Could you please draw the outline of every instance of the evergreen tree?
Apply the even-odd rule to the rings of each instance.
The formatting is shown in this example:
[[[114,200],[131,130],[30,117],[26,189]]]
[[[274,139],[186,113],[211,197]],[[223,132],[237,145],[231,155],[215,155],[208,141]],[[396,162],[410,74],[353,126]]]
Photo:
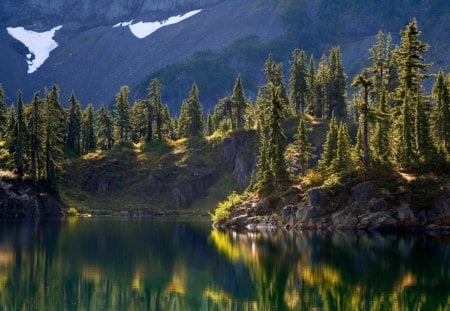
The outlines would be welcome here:
[[[403,103],[401,107],[401,111],[397,126],[396,125],[397,131],[395,136],[396,140],[395,149],[395,154],[396,162],[402,166],[408,166],[414,163],[415,156],[414,147],[415,138],[414,137],[414,114],[412,106],[412,97],[409,91],[404,98]]]
[[[336,156],[337,149],[338,145],[338,128],[335,116],[333,115],[331,119],[329,124],[329,128],[327,133],[325,142],[323,146],[323,151],[321,156],[321,160],[319,162],[319,166],[322,170],[326,170],[330,167],[331,163]]]
[[[430,165],[434,160],[437,160],[437,151],[434,144],[432,139],[429,118],[431,108],[427,99],[423,96],[420,86],[415,97],[414,122],[415,146],[415,151],[422,161]]]
[[[56,191],[56,173],[55,171],[57,159],[61,157],[63,148],[65,141],[65,127],[66,119],[64,111],[60,103],[58,86],[53,86],[51,90],[46,92],[44,117],[45,127],[45,179],[47,183],[47,187],[49,191]]]
[[[307,113],[311,114],[312,115],[317,115],[317,109],[318,111],[317,102],[317,96],[316,92],[317,90],[316,81],[316,77],[314,59],[313,55],[311,55],[309,65],[308,67],[307,80],[306,79],[307,84],[306,105],[307,105],[306,109]]]
[[[79,153],[81,149],[81,108],[80,103],[76,99],[73,91],[69,99],[69,106],[70,104],[68,120],[67,129],[66,147],[70,150],[76,153]]]
[[[98,147],[103,150],[110,150],[114,143],[114,121],[109,111],[108,111],[103,104],[99,109],[97,114],[96,121],[97,136],[96,138]]]
[[[190,92],[190,97],[182,103],[181,108],[179,122],[179,133],[180,137],[189,137],[196,136],[200,137],[203,136],[204,130],[203,109],[199,100],[199,93],[198,88],[196,84],[194,84]]]
[[[39,93],[35,93],[32,100],[30,108],[28,123],[29,140],[30,156],[30,175],[33,180],[37,180],[41,177],[43,164],[41,153],[42,153],[42,134],[43,130],[42,125],[42,101],[40,98]]]
[[[361,87],[363,89],[364,97],[364,101],[362,107],[357,107],[361,114],[360,121],[364,122],[363,123],[362,129],[363,147],[363,162],[365,169],[369,166],[371,159],[370,160],[369,139],[368,119],[369,115],[369,104],[368,102],[369,90],[373,85],[372,80],[368,78],[368,74],[367,71],[364,71],[363,74],[356,76],[351,86],[357,87]]]
[[[119,93],[116,94],[115,109],[115,123],[117,130],[117,134],[118,140],[128,140],[128,136],[130,128],[130,121],[131,115],[130,107],[128,99],[129,90],[128,86],[121,86]]]
[[[22,93],[19,89],[18,94],[18,98],[16,116],[16,120],[13,133],[13,139],[14,159],[15,167],[19,176],[24,176],[24,157],[26,138],[26,126],[25,119],[24,106],[22,98]]]
[[[306,99],[308,90],[307,85],[307,72],[306,55],[303,50],[294,50],[292,53],[292,57],[290,71],[289,90],[290,88],[289,99],[290,105],[292,109],[295,113],[303,113],[306,107]]]
[[[384,68],[386,68],[386,78],[384,79],[386,82],[385,88],[388,94],[392,93],[398,88],[399,84],[399,76],[398,72],[399,68],[392,46],[392,38],[389,32],[386,39],[385,63]]]
[[[440,70],[437,76],[436,82],[433,86],[433,92],[434,106],[432,114],[432,131],[434,140],[437,147],[445,153],[450,154],[450,102],[449,89],[445,82],[444,75],[442,70]]]
[[[308,161],[315,156],[312,152],[314,148],[310,142],[309,144],[308,138],[308,134],[312,129],[308,128],[304,116],[301,116],[300,119],[296,134],[294,138],[295,138],[294,144],[297,150],[298,154],[297,158],[300,169],[303,175],[308,167]]]
[[[329,101],[330,95],[330,70],[327,57],[323,55],[320,61],[316,77],[316,86],[317,104],[316,109],[313,114],[317,117],[322,118],[326,118],[331,110],[330,109],[330,105]]]
[[[287,114],[289,109],[288,108],[289,100],[287,94],[284,78],[283,67],[282,63],[278,63],[278,64],[273,61],[272,54],[269,54],[269,56],[265,63],[263,68],[263,72],[266,77],[267,83],[271,83],[275,86],[279,88],[280,96],[284,113]]]
[[[83,153],[87,153],[92,152],[96,150],[96,137],[94,128],[95,124],[94,108],[92,104],[89,104],[83,113],[82,120],[82,149]]]
[[[162,141],[163,138],[162,131],[163,126],[162,121],[163,116],[162,115],[163,111],[163,107],[161,101],[161,87],[160,83],[158,79],[154,79],[150,82],[149,91],[149,102],[151,107],[152,117],[154,118],[156,125],[156,133],[158,141]],[[153,119],[149,117],[149,120]],[[148,124],[150,125],[151,120]]]
[[[207,118],[207,123],[206,128],[207,126],[207,133],[209,136],[213,134],[215,131],[215,127],[213,119],[213,117],[208,111]]]
[[[134,143],[137,143],[146,136],[147,128],[147,113],[146,115],[147,107],[147,101],[143,100],[138,100],[132,105],[131,112],[131,138]]]
[[[370,68],[374,75],[374,83],[375,97],[373,98],[374,102],[379,102],[379,98],[384,90],[384,70],[385,72],[384,66],[386,61],[384,51],[385,53],[384,40],[384,36],[383,32],[379,31],[376,37],[376,42],[373,47],[369,50],[371,55],[371,56],[368,58],[372,60],[372,67]]]
[[[235,81],[232,98],[233,108],[234,114],[233,123],[233,129],[239,129],[243,128],[244,124],[244,117],[246,102],[245,98],[245,94],[240,75],[238,75]]]
[[[7,108],[5,98],[5,93],[2,85],[0,82],[0,140],[2,140],[6,138],[6,133],[8,120],[7,113]]]
[[[343,173],[347,171],[352,163],[351,160],[351,142],[346,123],[342,122],[339,126],[338,129],[337,144],[336,157],[332,160],[331,164],[331,168],[332,172],[337,173]]]
[[[329,59],[329,70],[328,93],[328,107],[326,105],[323,107],[327,107],[324,111],[327,112],[325,117],[330,118],[333,112],[336,116],[343,117],[347,117],[346,100],[346,76],[345,76],[341,58],[340,49],[339,47],[335,47],[331,49]]]
[[[389,162],[390,152],[390,139],[389,135],[390,131],[390,116],[386,98],[384,91],[381,95],[380,101],[376,113],[376,119],[375,130],[374,135],[372,141],[372,149],[374,156],[378,162],[383,163]]]

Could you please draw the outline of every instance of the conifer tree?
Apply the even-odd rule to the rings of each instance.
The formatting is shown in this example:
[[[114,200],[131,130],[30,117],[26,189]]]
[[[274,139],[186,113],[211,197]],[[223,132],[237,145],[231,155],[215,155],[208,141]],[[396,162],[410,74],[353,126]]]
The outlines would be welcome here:
[[[67,130],[66,147],[73,152],[78,153],[81,151],[81,108],[80,104],[76,99],[74,92],[72,92],[69,101],[70,109],[69,107],[69,112]]]
[[[246,103],[245,94],[240,75],[238,75],[235,81],[235,83],[233,89],[232,100],[234,111],[233,129],[239,129],[243,128],[244,124],[244,116],[246,105]]]
[[[431,134],[429,118],[431,107],[430,107],[427,99],[423,95],[419,85],[415,99],[414,120],[415,148],[415,152],[421,159],[425,163],[430,164],[435,160],[437,160],[437,150],[435,147]]]
[[[37,180],[40,178],[42,171],[42,166],[43,168],[41,157],[42,145],[42,134],[43,130],[42,125],[42,102],[40,98],[39,93],[35,93],[32,100],[30,107],[29,117],[28,124],[29,139],[30,157],[30,175],[33,180]]]
[[[207,133],[209,136],[213,134],[215,130],[215,126],[214,124],[213,117],[208,111],[207,118],[207,122],[206,126],[207,128]]]
[[[368,102],[369,90],[373,85],[372,80],[368,78],[368,74],[366,70],[362,74],[357,76],[353,81],[352,86],[356,87],[360,87],[363,89],[364,97],[364,101],[362,107],[357,107],[361,114],[360,121],[364,122],[363,123],[362,129],[363,159],[363,163],[365,168],[369,167],[370,161],[369,138],[368,120],[369,114],[369,104]]]
[[[65,127],[66,119],[64,111],[60,104],[58,87],[55,84],[50,91],[46,91],[44,119],[45,125],[45,179],[47,183],[47,187],[49,191],[56,191],[56,175],[55,168],[57,159],[62,156],[63,150],[62,152],[65,140]]]
[[[332,172],[337,173],[343,173],[347,171],[350,167],[351,163],[351,142],[346,123],[342,122],[339,126],[338,129],[337,144],[336,157],[332,160],[331,164],[331,168]]]
[[[408,91],[405,95],[401,109],[400,118],[399,116],[397,127],[396,125],[397,131],[395,138],[396,138],[395,150],[395,154],[396,162],[402,166],[408,166],[414,163],[415,156],[414,147],[415,140],[414,135],[414,114],[412,106],[412,97]]]
[[[154,79],[150,82],[149,91],[149,103],[151,107],[152,116],[154,119],[156,127],[156,133],[158,141],[162,141],[163,137],[162,133],[163,129],[162,119],[163,119],[162,112],[163,114],[163,107],[161,101],[161,87],[160,83],[158,79]],[[149,117],[149,120],[153,119]],[[150,121],[149,124],[150,126]]]
[[[379,102],[379,98],[384,90],[384,73],[385,69],[384,66],[386,61],[384,52],[385,52],[384,40],[384,36],[383,32],[379,31],[376,37],[376,42],[373,47],[369,50],[371,55],[368,59],[371,59],[373,63],[372,64],[371,71],[374,75],[374,87],[375,93],[374,102]]]
[[[317,115],[316,113],[318,109],[317,104],[317,96],[316,92],[317,90],[316,81],[316,77],[314,59],[313,55],[311,55],[308,68],[307,78],[306,80],[307,84],[306,105],[306,112],[312,115]]]
[[[13,134],[14,154],[14,160],[15,166],[17,170],[17,174],[20,176],[24,176],[24,158],[26,134],[26,126],[25,119],[24,106],[22,98],[22,93],[19,89],[18,94],[17,110],[16,115],[17,116],[16,120]]]
[[[121,86],[119,93],[116,94],[115,109],[115,123],[117,130],[117,134],[118,140],[128,140],[128,136],[130,128],[130,121],[131,115],[130,107],[128,99],[129,90],[128,86]]]
[[[300,169],[303,175],[308,167],[308,161],[315,156],[312,152],[314,148],[308,140],[308,133],[312,130],[307,127],[306,121],[303,115],[301,115],[299,123],[295,137],[294,146],[296,147],[298,154],[297,158]]]
[[[316,77],[316,86],[317,104],[316,109],[314,113],[315,116],[321,118],[326,118],[331,110],[330,109],[330,105],[329,101],[330,95],[330,70],[327,57],[324,54],[321,58],[318,69]]]
[[[333,112],[336,116],[343,117],[347,117],[346,100],[345,101],[346,93],[346,76],[345,76],[341,58],[340,49],[339,47],[335,47],[330,50],[329,63],[328,99],[328,107],[324,110],[328,112],[324,115],[328,118],[330,118]]]
[[[386,40],[385,63],[384,68],[386,68],[386,78],[384,79],[386,82],[385,88],[388,94],[392,93],[398,88],[399,84],[398,64],[396,59],[392,45],[392,38],[390,33],[388,33]]]
[[[263,72],[266,77],[267,83],[271,83],[275,86],[279,88],[280,96],[282,103],[283,110],[286,115],[289,111],[288,107],[289,103],[289,97],[288,99],[284,78],[283,67],[282,63],[277,63],[273,61],[272,54],[270,54],[264,65]]]
[[[7,113],[7,108],[5,98],[5,92],[1,83],[0,84],[0,140],[1,140],[5,139],[7,127],[8,120]]]
[[[378,162],[383,163],[388,163],[390,155],[390,139],[389,135],[390,131],[390,116],[386,98],[384,91],[381,95],[379,104],[375,113],[376,115],[376,120],[375,129],[372,141],[372,149],[374,156]]]
[[[141,139],[145,137],[147,129],[147,117],[146,113],[147,107],[147,101],[143,100],[139,100],[134,102],[131,109],[131,138],[134,143],[138,143]]]
[[[330,167],[331,163],[336,156],[338,140],[338,128],[335,116],[333,115],[331,119],[329,124],[329,128],[327,133],[325,142],[323,146],[323,151],[319,162],[319,166],[322,170],[326,170]]]
[[[291,108],[295,113],[303,113],[306,107],[306,98],[308,90],[307,85],[307,72],[306,55],[303,50],[294,50],[292,53],[292,57],[290,70],[289,89],[290,91],[289,96],[289,100]]]
[[[109,111],[108,111],[103,104],[99,109],[97,115],[96,120],[97,136],[96,138],[98,147],[103,150],[110,150],[114,143],[114,121]]]
[[[444,75],[442,69],[438,73],[436,81],[433,87],[433,91],[432,93],[434,101],[434,107],[432,113],[432,132],[435,143],[437,147],[445,153],[450,154],[450,102],[449,89],[445,82]]]
[[[199,92],[198,88],[196,84],[194,84],[190,92],[190,97],[182,102],[179,121],[179,133],[180,137],[190,137],[195,136],[199,137],[203,136],[204,130],[203,109],[199,100]]]
[[[96,137],[94,128],[95,124],[95,119],[93,106],[90,102],[87,107],[83,113],[82,120],[82,144],[83,148],[82,149],[83,153],[88,153],[96,150]]]

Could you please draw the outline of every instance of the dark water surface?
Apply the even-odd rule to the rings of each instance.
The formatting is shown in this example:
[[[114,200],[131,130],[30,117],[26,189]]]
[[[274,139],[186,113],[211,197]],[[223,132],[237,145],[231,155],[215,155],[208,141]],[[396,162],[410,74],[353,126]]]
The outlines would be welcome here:
[[[213,231],[207,222],[189,222],[133,220],[73,219],[61,222],[33,223],[0,223],[0,310],[346,310],[450,310],[450,238],[421,235],[392,235],[345,233],[240,233]]]

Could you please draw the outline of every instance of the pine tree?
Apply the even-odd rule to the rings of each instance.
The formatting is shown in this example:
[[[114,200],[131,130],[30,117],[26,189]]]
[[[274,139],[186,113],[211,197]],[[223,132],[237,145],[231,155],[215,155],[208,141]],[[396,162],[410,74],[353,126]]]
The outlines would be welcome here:
[[[14,154],[14,161],[18,176],[24,176],[24,158],[26,134],[26,128],[25,119],[24,106],[22,98],[22,93],[19,89],[18,94],[18,98],[16,116],[16,120],[13,134]]]
[[[433,87],[433,91],[434,107],[432,113],[432,131],[434,140],[437,147],[445,153],[450,154],[450,102],[449,89],[446,83],[444,78],[444,74],[441,69],[438,73],[436,81]]]
[[[339,47],[335,47],[330,50],[329,63],[329,70],[328,93],[328,106],[325,110],[327,118],[330,118],[333,112],[336,116],[343,117],[347,117],[346,100],[346,76],[345,76],[341,58],[340,49]]]
[[[246,102],[245,98],[245,94],[240,75],[238,75],[235,81],[232,98],[233,108],[234,114],[233,123],[233,130],[242,129],[244,125],[244,117]]]
[[[308,128],[304,116],[301,115],[295,138],[294,144],[297,150],[298,154],[297,159],[298,157],[298,163],[300,169],[303,175],[308,167],[308,161],[315,156],[312,152],[314,148],[311,143],[309,143],[308,138],[308,134],[312,129]]]
[[[131,108],[131,138],[134,143],[138,143],[145,137],[147,129],[147,117],[146,113],[147,109],[147,101],[143,100],[139,100],[134,102]]]
[[[351,142],[346,123],[341,123],[338,128],[337,144],[336,157],[332,160],[331,165],[331,171],[335,173],[345,173],[350,167],[352,163],[351,158]]]
[[[2,140],[6,138],[6,133],[8,120],[7,113],[7,108],[5,98],[5,93],[2,85],[0,82],[0,140]]]
[[[158,79],[154,79],[150,82],[149,91],[149,103],[151,107],[152,117],[154,118],[156,125],[156,133],[158,141],[162,141],[163,138],[162,131],[163,126],[162,121],[162,113],[163,107],[161,101],[161,87],[160,83]],[[153,119],[149,117],[149,120]],[[148,124],[150,125],[151,120]]]
[[[363,159],[363,163],[366,170],[370,164],[371,158],[370,160],[369,139],[368,119],[369,115],[369,104],[368,102],[369,90],[373,85],[372,80],[368,78],[368,74],[366,70],[362,74],[357,76],[353,81],[352,86],[356,87],[360,87],[363,89],[364,97],[364,101],[362,107],[357,107],[361,114],[360,121],[364,122],[362,126]]]
[[[319,167],[323,170],[327,170],[331,164],[331,163],[336,156],[337,149],[338,145],[338,128],[335,116],[333,115],[331,119],[329,124],[329,128],[327,133],[325,142],[323,146],[323,151],[321,156],[321,160],[319,162]]]
[[[317,96],[316,92],[317,90],[316,81],[316,77],[314,59],[313,55],[311,55],[309,65],[308,67],[307,80],[306,79],[307,84],[306,105],[307,105],[306,109],[307,113],[311,114],[312,115],[317,115],[317,109],[318,111],[317,102]]]
[[[207,129],[207,133],[210,137],[211,134],[212,136],[215,131],[215,127],[213,117],[208,111],[207,118],[207,123],[206,125]]]
[[[327,57],[323,55],[320,61],[316,77],[316,84],[317,104],[316,109],[314,112],[314,116],[321,118],[326,118],[331,110],[330,109],[330,105],[329,101],[330,95],[330,70]]]
[[[412,106],[412,97],[410,92],[406,93],[401,107],[401,111],[396,128],[397,128],[397,132],[395,136],[396,140],[395,149],[395,154],[396,162],[402,166],[408,166],[414,163],[415,158],[414,145],[415,140],[414,135],[414,114]]]
[[[369,58],[373,61],[372,65],[371,70],[374,74],[374,85],[375,95],[373,99],[374,102],[379,102],[379,98],[384,90],[384,70],[385,72],[384,66],[386,61],[384,52],[385,52],[384,40],[384,36],[383,32],[379,31],[376,37],[376,42],[373,47],[369,50],[371,55]]]
[[[384,79],[386,82],[385,88],[388,94],[392,93],[398,88],[399,84],[399,76],[398,72],[399,68],[392,46],[392,38],[389,32],[386,39],[385,63],[384,68],[386,68],[386,78]]]
[[[190,137],[195,136],[199,137],[203,136],[204,130],[203,109],[199,100],[199,92],[198,88],[196,84],[194,84],[190,92],[189,98],[184,101],[181,106],[180,116],[179,121],[179,133],[180,137]]]
[[[390,131],[390,115],[385,94],[385,92],[382,92],[379,104],[375,113],[376,117],[375,129],[372,141],[372,149],[374,156],[378,162],[383,163],[388,163],[390,155],[390,139],[389,135]]]
[[[42,101],[40,98],[39,93],[35,93],[32,100],[30,108],[28,123],[29,140],[30,156],[30,175],[32,180],[37,180],[41,177],[43,164],[42,163],[42,158],[41,154],[42,148],[42,134],[43,130],[42,125]]]
[[[64,111],[60,104],[59,95],[59,91],[57,86],[53,86],[51,90],[46,92],[44,117],[45,127],[45,179],[47,183],[47,189],[50,191],[56,191],[56,175],[55,168],[57,159],[61,157],[64,151],[62,151],[65,141],[65,127],[66,119]]]
[[[290,91],[289,96],[289,100],[291,108],[295,113],[303,113],[306,107],[306,99],[308,90],[307,85],[307,72],[306,55],[303,50],[294,50],[292,53],[292,57],[290,71],[289,87]]]
[[[109,111],[108,111],[103,104],[99,109],[97,115],[96,120],[97,136],[96,138],[98,147],[103,150],[110,150],[114,143],[114,121]]]
[[[69,99],[69,106],[70,104],[68,120],[67,129],[66,147],[70,150],[75,153],[79,153],[81,150],[81,108],[80,104],[76,99],[74,92],[73,91]]]
[[[119,93],[116,94],[115,109],[115,123],[117,130],[117,134],[118,140],[128,140],[128,136],[130,128],[130,121],[131,115],[130,107],[128,99],[129,90],[128,86],[121,86]]]
[[[280,97],[282,101],[282,105],[284,114],[288,114],[288,110],[289,98],[288,99],[284,78],[283,67],[282,63],[277,63],[273,61],[272,54],[269,54],[268,58],[265,62],[263,69],[263,73],[266,75],[267,84],[270,83],[279,88]]]
[[[93,106],[90,102],[87,107],[83,113],[82,120],[82,149],[83,153],[87,153],[92,152],[96,150],[96,137],[94,128],[95,124],[94,110]]]

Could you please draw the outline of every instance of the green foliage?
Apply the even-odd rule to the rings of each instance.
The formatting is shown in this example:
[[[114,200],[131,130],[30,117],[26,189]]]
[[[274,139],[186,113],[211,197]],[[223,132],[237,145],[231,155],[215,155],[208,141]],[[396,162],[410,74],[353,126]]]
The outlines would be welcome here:
[[[217,207],[211,217],[213,222],[224,220],[228,218],[234,208],[243,202],[243,198],[235,192],[233,192],[233,193],[229,195],[225,201],[219,203]]]
[[[121,86],[119,93],[116,94],[115,109],[115,120],[114,118],[116,129],[116,136],[118,140],[127,140],[129,139],[128,135],[130,131],[130,124],[131,112],[128,99],[129,90],[129,86]]]
[[[92,104],[89,104],[83,113],[82,120],[82,149],[83,153],[87,153],[92,152],[96,150],[96,138],[94,126],[95,126],[95,122],[94,109]]]
[[[76,99],[74,92],[73,91],[69,99],[69,105],[70,105],[67,124],[67,130],[66,147],[71,151],[76,154],[81,152],[81,120],[82,116],[81,109],[81,105]]]
[[[437,76],[436,82],[433,86],[433,91],[432,93],[435,105],[432,111],[431,119],[432,127],[432,134],[434,141],[436,145],[441,151],[445,153],[450,154],[450,98],[449,94],[450,84],[446,85],[444,74],[442,70],[440,70]]]
[[[306,99],[308,91],[307,76],[307,70],[306,55],[305,51],[296,49],[292,53],[292,57],[290,70],[289,89],[289,102],[292,110],[296,113],[303,113],[306,107]]]
[[[194,136],[199,137],[203,136],[204,132],[203,109],[201,104],[199,100],[199,92],[198,88],[196,84],[194,84],[189,94],[189,98],[184,101],[181,106],[180,115],[178,126],[179,137],[190,137]]]
[[[331,162],[331,166],[330,168],[332,172],[339,174],[343,174],[348,172],[351,168],[352,163],[351,156],[351,142],[346,123],[342,122],[339,126],[338,130],[337,143],[337,147],[336,156]]]
[[[329,124],[329,128],[327,133],[325,142],[323,146],[323,150],[321,158],[319,162],[319,167],[322,171],[326,171],[331,164],[334,158],[336,158],[338,145],[338,126],[336,121],[336,117],[333,116]]]
[[[114,121],[109,111],[108,111],[103,104],[98,110],[96,118],[96,130],[97,128],[96,136],[97,146],[102,150],[109,150],[113,147],[114,141]]]
[[[8,119],[7,114],[7,108],[5,98],[5,92],[3,87],[1,83],[0,84],[0,139],[2,140],[6,138],[7,123]]]

